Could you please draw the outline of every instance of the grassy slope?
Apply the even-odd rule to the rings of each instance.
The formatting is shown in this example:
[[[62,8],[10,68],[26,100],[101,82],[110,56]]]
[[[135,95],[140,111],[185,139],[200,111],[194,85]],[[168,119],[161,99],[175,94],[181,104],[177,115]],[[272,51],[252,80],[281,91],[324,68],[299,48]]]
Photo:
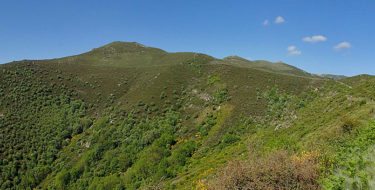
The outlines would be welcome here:
[[[188,187],[188,184],[202,184],[205,176],[209,176],[217,171],[217,167],[232,159],[247,159],[247,149],[254,148],[262,154],[275,150],[286,150],[297,153],[316,151],[321,155],[322,163],[326,163],[322,177],[322,187],[325,189],[353,188],[359,186],[366,188],[367,183],[373,186],[373,166],[374,162],[368,155],[372,155],[373,145],[373,135],[375,134],[372,130],[375,125],[372,121],[375,119],[374,84],[374,77],[356,77],[343,82],[356,85],[348,86],[344,84],[330,81],[324,86],[319,88],[315,91],[306,93],[307,97],[303,98],[306,105],[296,110],[296,114],[292,122],[288,122],[282,129],[275,129],[275,126],[269,125],[264,126],[256,124],[247,124],[246,127],[252,127],[249,134],[243,135],[242,140],[232,146],[227,147],[218,151],[213,150],[209,156],[192,161],[188,171],[181,174],[180,178],[173,182],[182,184],[180,188]],[[342,129],[348,122],[351,123],[353,128],[348,131]],[[179,180],[186,181],[181,183]]]
[[[124,135],[145,134],[153,128],[145,128],[141,131],[122,132],[124,116],[131,112],[139,119],[151,118],[142,122],[153,127],[154,117],[162,115],[165,110],[177,106],[176,111],[180,116],[178,122],[181,126],[174,134],[176,145],[167,152],[167,163],[173,160],[171,156],[177,154],[180,147],[192,141],[197,144],[193,154],[178,169],[174,169],[170,177],[159,182],[160,186],[172,188],[190,189],[191,185],[198,185],[208,177],[213,176],[217,170],[229,160],[245,157],[250,144],[259,144],[258,150],[265,153],[273,149],[286,149],[298,152],[312,150],[317,150],[335,155],[335,147],[341,143],[336,140],[354,138],[356,134],[342,135],[341,128],[344,116],[361,121],[359,127],[366,126],[368,120],[373,119],[373,77],[367,76],[345,79],[341,82],[326,81],[312,76],[302,71],[283,65],[269,67],[268,63],[256,63],[262,66],[249,66],[242,62],[237,65],[227,60],[217,60],[209,56],[193,53],[168,53],[156,48],[147,48],[139,44],[116,42],[84,54],[60,59],[41,61],[30,61],[1,66],[4,71],[16,67],[28,67],[37,68],[45,73],[44,79],[51,79],[47,83],[54,83],[57,87],[62,86],[75,93],[71,98],[83,100],[87,106],[87,116],[92,118],[94,125],[83,133],[73,136],[69,144],[63,147],[54,161],[54,169],[42,183],[41,187],[53,186],[64,173],[81,165],[85,165],[92,154],[99,147],[104,147],[102,155],[94,161],[96,170],[85,170],[76,181],[70,181],[70,188],[79,188],[78,184],[93,183],[97,182],[110,185],[109,181],[118,184],[128,181],[131,186],[124,185],[130,188],[141,186],[146,187],[158,181],[157,174],[150,175],[154,180],[141,180],[141,183],[129,182],[129,177],[140,160],[132,160],[134,166],[115,168],[112,172],[120,172],[114,176],[110,171],[105,172],[99,167],[108,165],[112,157],[125,158],[131,154],[138,158],[152,150],[151,146],[137,154],[126,152],[126,138],[119,137],[120,145],[107,145],[105,139],[113,139],[117,133]],[[264,119],[271,113],[267,111],[271,104],[262,94],[276,86],[279,90],[279,94],[287,94],[292,100],[288,101],[288,110],[282,110],[283,116],[277,122]],[[303,107],[296,107],[298,99],[305,102]],[[8,108],[0,105],[0,112],[6,113]],[[275,131],[275,126],[281,123],[282,129]],[[41,76],[35,73],[28,81]],[[236,140],[230,142],[230,135],[234,135]],[[13,85],[21,85],[14,78]],[[334,184],[329,179],[326,185]],[[87,149],[86,142],[92,143]],[[95,172],[104,172],[104,176]],[[57,89],[52,93],[60,93]]]

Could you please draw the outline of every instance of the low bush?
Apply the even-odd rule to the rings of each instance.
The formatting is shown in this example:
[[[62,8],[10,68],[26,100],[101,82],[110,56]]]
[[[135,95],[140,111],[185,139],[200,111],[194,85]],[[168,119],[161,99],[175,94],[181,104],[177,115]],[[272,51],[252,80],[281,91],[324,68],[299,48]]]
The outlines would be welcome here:
[[[353,118],[348,117],[344,117],[342,121],[342,123],[341,128],[344,133],[349,133],[355,128],[360,125],[358,120],[357,120]]]
[[[243,161],[235,161],[229,162],[227,166],[223,170],[218,173],[217,177],[208,184],[209,188],[217,190],[224,189],[252,189],[256,190],[273,189],[283,190],[296,189],[301,189],[305,190],[312,189],[319,189],[318,180],[319,177],[317,153],[306,153],[296,156],[291,156],[285,151],[276,151],[264,157],[258,156],[254,154],[251,155],[249,160]]]

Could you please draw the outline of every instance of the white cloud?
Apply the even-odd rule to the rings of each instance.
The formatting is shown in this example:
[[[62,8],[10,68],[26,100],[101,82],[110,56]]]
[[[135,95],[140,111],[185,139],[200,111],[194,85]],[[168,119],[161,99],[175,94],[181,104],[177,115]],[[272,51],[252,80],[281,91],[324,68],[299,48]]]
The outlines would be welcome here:
[[[304,42],[315,43],[319,42],[323,42],[327,40],[327,37],[326,37],[322,35],[312,35],[314,36],[309,36],[305,37],[302,39]]]
[[[269,24],[269,20],[268,19],[263,22],[263,26],[268,26]]]
[[[340,50],[347,49],[351,48],[351,44],[349,42],[343,41],[345,42],[341,42],[335,46],[334,45],[334,49],[339,51]]]
[[[288,51],[288,55],[301,55],[302,53],[296,46],[292,45],[290,46],[288,46],[287,51]]]
[[[285,20],[282,16],[278,16],[276,17],[274,22],[277,24],[281,24],[285,22]]]

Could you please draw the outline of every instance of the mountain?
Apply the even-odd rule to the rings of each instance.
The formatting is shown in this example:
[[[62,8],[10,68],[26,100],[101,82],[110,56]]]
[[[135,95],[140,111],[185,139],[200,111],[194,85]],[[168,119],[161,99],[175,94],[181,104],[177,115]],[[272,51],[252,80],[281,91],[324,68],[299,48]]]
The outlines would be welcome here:
[[[325,74],[321,74],[320,76],[333,79],[336,80],[338,80],[343,79],[348,77],[343,75],[339,75]]]
[[[284,63],[273,63],[265,61],[251,61],[235,56],[219,59],[203,54],[191,52],[181,52],[173,53],[132,42],[114,42],[79,55],[47,60],[26,60],[0,65],[0,189],[227,189],[306,189],[373,188],[375,128],[375,76],[363,75],[334,80],[314,75]]]
[[[260,60],[254,61],[250,61],[246,59],[236,56],[228,56],[230,57],[226,57],[222,60],[224,64],[227,64],[245,68],[251,68],[266,71],[280,73],[291,75],[293,75],[311,77],[311,74],[308,73],[300,69],[282,62],[278,62],[274,63],[266,61]]]

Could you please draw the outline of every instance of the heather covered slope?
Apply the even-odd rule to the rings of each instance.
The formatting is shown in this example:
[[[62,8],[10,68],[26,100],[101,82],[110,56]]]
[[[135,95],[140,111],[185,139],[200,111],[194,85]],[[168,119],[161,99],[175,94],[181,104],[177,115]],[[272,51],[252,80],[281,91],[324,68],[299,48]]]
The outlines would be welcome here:
[[[236,56],[229,56],[220,61],[224,64],[232,65],[234,66],[246,68],[251,68],[270,72],[274,72],[280,74],[284,74],[298,76],[312,77],[312,75],[300,69],[290,65],[280,62],[273,63],[268,61],[260,60],[252,61]]]
[[[134,43],[115,42],[80,55],[50,60],[17,62],[0,66],[0,133],[1,137],[0,158],[1,189],[31,188],[54,189],[153,189],[158,188],[165,189],[218,188],[216,187],[241,188],[245,187],[233,187],[232,181],[223,179],[222,171],[231,174],[231,163],[237,160],[247,168],[252,168],[249,154],[257,154],[259,164],[272,165],[269,159],[277,151],[282,151],[286,162],[297,159],[304,161],[308,158],[315,162],[304,162],[304,167],[293,161],[296,172],[287,179],[297,187],[332,188],[372,185],[372,165],[361,161],[367,160],[371,163],[373,132],[375,79],[371,76],[359,76],[336,81],[314,76],[288,65],[263,62],[253,62],[234,57],[221,60],[200,53],[171,53]],[[254,187],[248,180],[254,178],[264,185],[258,176],[249,176],[245,173],[236,178],[243,180],[243,185]],[[301,175],[300,168],[312,168],[306,172],[317,174],[299,181],[294,175]],[[269,182],[283,189],[289,188],[273,181]],[[275,170],[265,172],[272,177]],[[347,156],[356,155],[351,161]],[[217,181],[227,182],[218,185]]]

